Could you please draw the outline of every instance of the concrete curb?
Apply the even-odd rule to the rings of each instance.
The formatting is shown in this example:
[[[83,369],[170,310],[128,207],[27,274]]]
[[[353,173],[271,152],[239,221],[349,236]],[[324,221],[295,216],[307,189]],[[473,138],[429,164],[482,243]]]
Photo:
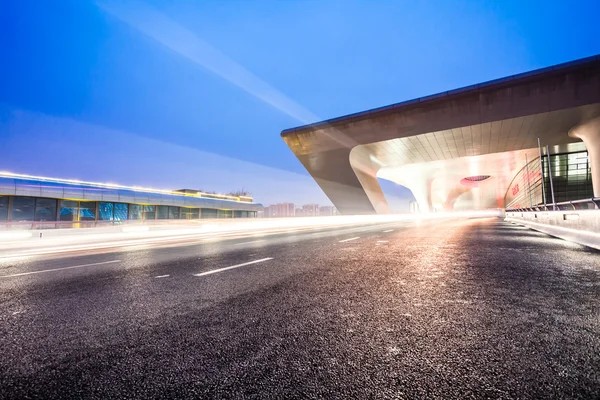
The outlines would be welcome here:
[[[565,240],[581,244],[595,249],[600,250],[600,210],[577,210],[573,211],[526,212],[520,213],[516,213],[512,212],[506,213],[505,221],[521,225],[552,236]]]

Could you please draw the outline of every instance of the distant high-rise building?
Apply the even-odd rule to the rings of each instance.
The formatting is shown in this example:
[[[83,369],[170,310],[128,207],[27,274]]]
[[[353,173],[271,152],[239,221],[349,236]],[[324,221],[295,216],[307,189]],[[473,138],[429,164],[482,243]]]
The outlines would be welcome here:
[[[265,208],[265,212],[264,216],[269,218],[278,217],[293,217],[295,214],[295,207],[293,203],[278,203],[280,204],[271,205]]]
[[[319,215],[319,205],[317,204],[306,204],[308,205],[303,205],[302,210],[303,208],[303,216],[308,217],[320,216]]]
[[[319,207],[319,216],[333,216],[338,214],[337,211],[337,209],[333,206],[323,206]]]

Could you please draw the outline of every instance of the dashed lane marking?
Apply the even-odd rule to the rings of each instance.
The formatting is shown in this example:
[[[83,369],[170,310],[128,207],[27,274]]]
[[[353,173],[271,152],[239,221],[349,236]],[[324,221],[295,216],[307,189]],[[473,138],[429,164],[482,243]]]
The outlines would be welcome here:
[[[27,272],[0,276],[0,278],[5,278],[22,276],[43,273],[52,272],[70,269],[82,268],[92,266],[103,265],[121,262],[121,260],[113,260],[111,261],[102,262],[94,263],[65,267],[60,268],[43,270]]]
[[[274,259],[269,257],[270,258],[265,258],[248,262],[231,266],[223,268],[207,271],[202,273],[194,274],[193,275],[198,277],[212,274],[217,273],[224,271],[241,267],[259,263],[271,260]]]

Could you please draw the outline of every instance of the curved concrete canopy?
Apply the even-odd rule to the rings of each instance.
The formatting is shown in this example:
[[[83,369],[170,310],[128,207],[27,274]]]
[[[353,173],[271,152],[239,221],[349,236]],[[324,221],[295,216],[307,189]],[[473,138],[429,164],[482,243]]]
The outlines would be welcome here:
[[[447,190],[441,197],[455,202],[461,196],[460,189],[450,184],[440,184],[440,180],[449,179],[446,171],[455,170],[457,177],[464,178],[463,171],[473,175],[485,174],[493,176],[496,182],[509,182],[514,174],[515,168],[501,168],[509,159],[515,165],[522,165],[520,158],[537,156],[537,137],[545,145],[558,146],[553,151],[581,141],[578,137],[568,135],[569,131],[600,116],[600,55],[585,59],[410,101],[297,128],[282,131],[283,139],[339,210],[345,214],[386,213],[389,209],[377,180],[378,175],[403,184],[411,189],[424,210],[430,207],[433,186],[442,187],[441,191]],[[470,205],[473,209],[489,207],[489,195],[480,190],[479,199],[473,198]],[[497,202],[504,197],[504,193],[496,193],[496,206],[504,206]],[[494,190],[501,192],[503,185],[498,184]]]

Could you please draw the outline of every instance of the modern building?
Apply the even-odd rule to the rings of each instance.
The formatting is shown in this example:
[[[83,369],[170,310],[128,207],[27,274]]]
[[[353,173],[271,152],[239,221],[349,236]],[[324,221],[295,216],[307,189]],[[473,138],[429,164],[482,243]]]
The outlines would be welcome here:
[[[304,217],[312,217],[319,216],[319,205],[317,204],[307,204],[302,206],[302,213]]]
[[[209,194],[189,189],[175,190],[159,190],[135,187],[20,175],[0,172],[0,229],[4,227],[34,226],[51,227],[80,227],[98,225],[98,222],[109,224],[129,221],[188,220],[208,218],[253,218],[263,207],[250,197]]]
[[[337,209],[333,206],[320,206],[319,209],[319,216],[333,216],[338,215]]]
[[[409,188],[415,197],[419,211],[527,207],[564,200],[600,197],[600,55],[396,104],[283,131],[282,138],[342,214],[389,213],[389,208],[378,181],[379,177]]]
[[[271,205],[265,208],[264,217],[270,218],[279,217],[291,217],[295,216],[295,207],[293,203],[278,203],[280,204]]]

